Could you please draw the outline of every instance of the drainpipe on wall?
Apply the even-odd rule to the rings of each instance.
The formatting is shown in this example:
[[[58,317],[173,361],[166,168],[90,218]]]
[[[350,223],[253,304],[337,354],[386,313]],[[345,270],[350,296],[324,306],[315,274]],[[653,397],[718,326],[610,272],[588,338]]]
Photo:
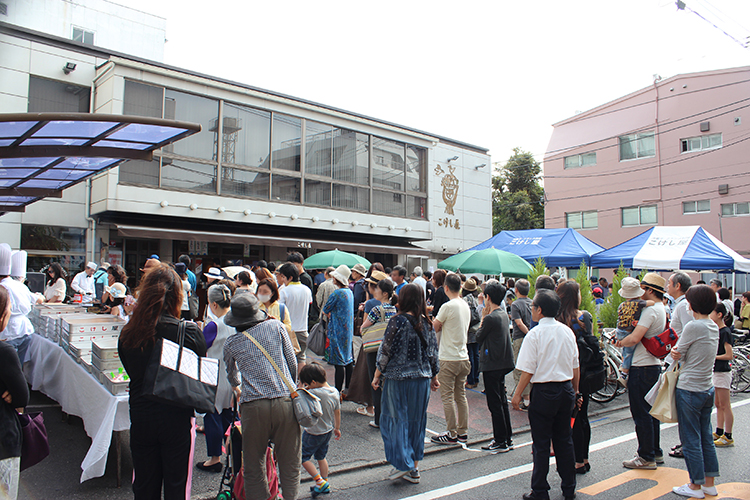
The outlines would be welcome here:
[[[90,261],[94,262],[99,266],[99,259],[95,259],[96,245],[96,220],[91,217],[91,196],[92,184],[90,178],[86,180],[86,219],[88,222],[88,227],[87,229],[91,237],[90,241],[91,245],[91,257]]]
[[[664,207],[662,191],[662,180],[661,159],[660,144],[659,121],[659,101],[658,88],[657,84],[662,78],[658,75],[654,75],[654,82],[653,82],[655,93],[655,142],[657,166],[659,191],[658,199],[660,207],[662,224],[664,224]]]

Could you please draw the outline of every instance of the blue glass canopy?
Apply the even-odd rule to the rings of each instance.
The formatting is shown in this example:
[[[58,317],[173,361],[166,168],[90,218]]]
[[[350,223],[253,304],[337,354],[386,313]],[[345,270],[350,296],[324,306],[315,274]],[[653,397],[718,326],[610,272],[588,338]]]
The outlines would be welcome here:
[[[29,113],[25,114],[0,114],[0,214],[11,211],[24,211],[25,206],[46,197],[60,197],[62,190],[129,159],[152,160],[153,151],[200,131],[202,126],[193,123],[134,116],[75,113]]]

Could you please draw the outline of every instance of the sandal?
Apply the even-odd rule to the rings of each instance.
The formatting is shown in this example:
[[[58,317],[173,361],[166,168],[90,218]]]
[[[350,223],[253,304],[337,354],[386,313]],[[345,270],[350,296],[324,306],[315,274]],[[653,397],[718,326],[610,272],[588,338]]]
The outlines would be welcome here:
[[[374,417],[374,412],[368,412],[366,407],[359,407],[355,410],[358,414],[372,418]]]
[[[669,456],[675,458],[685,458],[681,447],[679,447],[669,452]]]

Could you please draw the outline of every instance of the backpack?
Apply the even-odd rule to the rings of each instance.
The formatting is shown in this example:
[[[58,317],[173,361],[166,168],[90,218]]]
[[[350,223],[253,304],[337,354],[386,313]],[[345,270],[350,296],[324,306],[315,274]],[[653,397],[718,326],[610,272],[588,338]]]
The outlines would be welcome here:
[[[606,382],[607,370],[604,361],[604,355],[599,346],[599,339],[591,333],[580,327],[580,325],[574,324],[574,331],[576,335],[579,357],[580,374],[579,391],[586,394],[591,394],[603,388]]]
[[[464,300],[470,308],[471,316],[469,328],[474,330],[478,329],[480,323],[482,318],[480,313],[477,309],[477,303],[475,298],[471,295],[466,295],[468,296],[463,297]]]

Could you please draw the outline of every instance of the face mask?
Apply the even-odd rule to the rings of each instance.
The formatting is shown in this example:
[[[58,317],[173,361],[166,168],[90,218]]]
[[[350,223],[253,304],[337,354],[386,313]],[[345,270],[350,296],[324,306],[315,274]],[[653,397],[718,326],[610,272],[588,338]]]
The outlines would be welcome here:
[[[265,303],[271,300],[271,295],[256,295],[257,299],[262,303]]]

